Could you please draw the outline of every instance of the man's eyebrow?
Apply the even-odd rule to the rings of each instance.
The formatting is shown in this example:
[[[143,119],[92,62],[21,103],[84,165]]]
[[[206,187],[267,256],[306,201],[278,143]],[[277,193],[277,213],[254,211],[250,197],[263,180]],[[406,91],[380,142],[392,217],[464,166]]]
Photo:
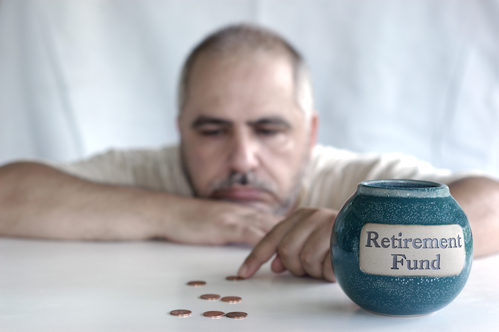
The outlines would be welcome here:
[[[229,125],[233,122],[227,120],[215,117],[205,116],[201,116],[197,117],[192,123],[191,127],[194,128],[194,129],[204,125]]]
[[[291,124],[288,121],[281,117],[275,116],[277,117],[270,117],[262,118],[254,121],[250,121],[246,122],[251,126],[264,125],[275,125],[284,127],[289,128],[291,128]]]

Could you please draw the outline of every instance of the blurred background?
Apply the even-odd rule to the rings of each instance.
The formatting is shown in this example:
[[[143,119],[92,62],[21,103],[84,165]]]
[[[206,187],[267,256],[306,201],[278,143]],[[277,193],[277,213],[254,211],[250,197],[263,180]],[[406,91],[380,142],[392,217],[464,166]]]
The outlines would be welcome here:
[[[183,60],[194,45],[208,33],[229,23],[252,22],[274,29],[288,39],[302,52],[309,64],[315,87],[316,106],[321,118],[319,143],[364,152],[405,152],[438,166],[456,170],[481,170],[499,178],[499,0],[404,0],[236,0],[84,0],[0,0],[0,164],[23,157],[59,161],[75,160],[110,148],[157,147],[178,142],[176,127],[176,83]]]

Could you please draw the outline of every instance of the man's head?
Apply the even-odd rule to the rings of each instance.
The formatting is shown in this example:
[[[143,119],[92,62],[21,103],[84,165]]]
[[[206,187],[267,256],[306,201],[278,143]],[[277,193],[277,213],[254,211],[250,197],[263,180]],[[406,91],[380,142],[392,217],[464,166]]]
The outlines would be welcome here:
[[[237,25],[228,27],[212,34],[196,47],[187,59],[182,72],[179,84],[179,110],[178,125],[180,130],[183,165],[195,193],[199,197],[227,200],[250,205],[275,214],[286,214],[295,202],[300,188],[300,181],[316,139],[317,117],[313,109],[312,90],[308,73],[302,58],[296,50],[281,37],[270,31],[247,25]]]

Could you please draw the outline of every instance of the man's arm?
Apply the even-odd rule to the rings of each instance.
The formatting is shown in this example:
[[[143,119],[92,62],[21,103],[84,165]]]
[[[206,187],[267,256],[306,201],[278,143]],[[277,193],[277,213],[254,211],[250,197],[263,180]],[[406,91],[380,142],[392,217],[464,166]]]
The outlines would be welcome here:
[[[0,168],[0,236],[72,240],[140,240],[154,238],[162,238],[177,242],[201,244],[221,244],[236,242],[256,244],[277,221],[273,217],[257,212],[253,209],[237,204],[182,197],[166,193],[130,187],[102,184],[80,179],[39,163],[23,162],[10,164]]]
[[[255,247],[246,259],[240,268],[238,274],[245,278],[251,277],[267,261],[276,254],[270,268],[277,273],[287,270],[296,275],[309,275],[313,277],[334,281],[330,263],[330,250],[329,243],[331,231],[338,211],[323,209],[300,209],[272,229]],[[473,233],[474,255],[476,257],[499,252],[499,202],[499,181],[484,177],[469,177],[454,182],[449,185],[451,193],[461,206],[468,218]]]
[[[484,177],[468,177],[449,184],[449,188],[452,195],[463,209],[467,216],[472,230],[473,236],[474,256],[478,257],[494,253],[499,252],[499,241],[497,240],[499,236],[499,182],[493,179]]]

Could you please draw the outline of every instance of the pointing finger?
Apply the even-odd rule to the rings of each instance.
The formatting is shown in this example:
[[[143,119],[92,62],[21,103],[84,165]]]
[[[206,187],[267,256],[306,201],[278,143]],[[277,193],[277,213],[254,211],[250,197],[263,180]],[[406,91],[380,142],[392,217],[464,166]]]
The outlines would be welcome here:
[[[272,257],[276,251],[282,239],[299,219],[296,217],[291,217],[282,221],[275,226],[253,249],[241,266],[238,272],[238,275],[244,278],[248,278],[254,275],[262,265]]]
[[[244,278],[248,278],[254,275],[262,265],[270,259],[274,254],[281,238],[274,234],[279,232],[275,229],[269,233],[258,243],[247,257],[239,269],[238,275]]]

